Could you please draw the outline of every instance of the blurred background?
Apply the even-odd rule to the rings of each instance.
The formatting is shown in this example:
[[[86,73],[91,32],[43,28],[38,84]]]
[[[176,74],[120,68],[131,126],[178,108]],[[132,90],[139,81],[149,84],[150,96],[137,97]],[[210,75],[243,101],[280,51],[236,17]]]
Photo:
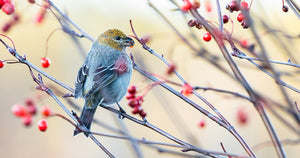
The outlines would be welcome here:
[[[60,107],[48,96],[42,92],[35,90],[36,85],[32,80],[27,67],[22,64],[6,64],[0,70],[0,124],[2,129],[0,136],[0,157],[23,158],[41,157],[45,158],[56,157],[66,158],[83,157],[106,157],[103,151],[90,140],[83,135],[73,136],[74,127],[61,118],[53,117],[47,119],[49,127],[46,132],[39,132],[37,125],[38,120],[42,118],[39,110],[44,106],[49,106],[53,112],[66,115]],[[117,28],[128,34],[132,34],[129,22],[130,18],[138,35],[150,37],[149,46],[168,60],[176,63],[178,71],[191,85],[223,89],[247,95],[241,85],[217,69],[186,46],[162,18],[148,4],[147,0],[92,0],[86,1],[72,0],[52,1],[79,26],[94,38],[106,30],[112,28]],[[42,23],[35,23],[33,19],[38,15],[40,7],[35,4],[30,4],[26,1],[14,0],[16,13],[20,16],[20,21],[7,32],[1,32],[13,40],[17,50],[21,55],[26,54],[27,59],[47,73],[70,86],[74,87],[77,72],[83,62],[83,58],[79,49],[70,36],[61,31],[56,31],[48,41],[48,52],[47,57],[51,59],[51,65],[45,70],[40,64],[41,58],[45,56],[46,41],[53,30],[61,28],[56,18],[48,11]],[[222,151],[220,142],[222,142],[227,152],[242,155],[246,155],[238,142],[228,131],[211,121],[199,112],[163,88],[156,86],[144,97],[143,109],[147,112],[147,120],[156,126],[174,136],[204,149]],[[286,13],[282,11],[282,1],[267,0],[262,2],[254,1],[251,7],[251,13],[258,24],[257,28],[259,35],[267,50],[271,59],[286,62],[290,57],[286,54],[286,50],[290,51],[294,57],[299,59],[300,44],[298,39],[288,39],[283,35],[299,36],[300,21],[291,10]],[[265,142],[270,142],[270,138],[257,112],[251,103],[227,94],[199,90],[200,94],[212,103],[232,124],[244,139],[254,150],[258,157],[276,157],[276,153],[272,145]],[[255,90],[284,105],[285,102],[276,82],[245,60],[235,58],[242,72]],[[149,129],[126,119],[118,120],[118,116],[102,108],[98,108],[95,118],[116,128],[120,127],[120,122],[125,125],[131,135],[137,138],[169,143],[174,143]],[[153,3],[186,38],[191,39],[190,29],[187,25],[186,19],[192,19],[189,15],[183,16],[176,6],[171,4],[168,0],[152,0]],[[128,48],[141,68],[149,72],[165,76],[167,66],[144,50],[137,42],[135,48]],[[33,117],[32,125],[28,127],[23,126],[21,119],[14,116],[11,111],[11,107],[15,104],[23,104],[27,98],[35,99],[39,114]],[[96,138],[117,157],[136,157],[132,147],[129,141],[100,136]],[[247,40],[249,44],[256,44],[250,31],[242,28],[236,20],[237,12],[230,13],[226,9],[226,5],[229,1],[221,1],[222,14],[230,15],[233,25],[229,22],[223,26],[230,32],[233,28],[233,37],[239,40]],[[281,140],[299,140],[299,126],[288,116],[283,115],[297,130],[298,134],[292,131],[270,114],[270,118]],[[204,47],[217,57],[219,62],[225,69],[230,70],[214,41],[203,42],[202,37],[206,30],[192,29],[201,43],[193,42],[196,47]],[[201,4],[199,11],[203,16],[213,24],[218,25],[215,1],[200,0]],[[282,79],[296,88],[300,88],[298,69],[280,65],[275,65],[276,69],[282,72],[291,73],[293,75],[283,75]],[[146,145],[140,145],[143,157],[182,157],[177,155],[160,152],[156,148]],[[296,158],[299,154],[300,144],[283,144],[287,157]],[[138,73],[134,71],[131,83],[141,89],[151,83]],[[261,28],[261,19],[274,30],[282,30],[277,39],[270,35],[265,28]],[[92,42],[83,37],[79,41],[83,51],[87,53]],[[102,133],[115,135],[119,135],[98,125],[92,125],[92,130]],[[0,59],[5,60],[14,58],[1,45],[0,50]],[[244,110],[247,116],[247,122],[243,124],[239,123],[237,116],[240,109]],[[4,25],[12,17],[0,12],[0,25]],[[299,94],[287,89],[292,101],[299,101]],[[121,103],[127,113],[132,114],[125,97]],[[195,97],[189,97],[204,108],[210,111],[208,107]],[[212,11],[208,13],[205,7],[205,3],[211,3]],[[44,78],[45,84],[57,87],[52,81]],[[170,80],[180,83],[176,76],[167,76]],[[83,99],[72,100],[79,105],[83,105]],[[205,127],[200,127],[199,122],[205,120]],[[69,93],[65,89],[59,89],[64,93]],[[69,110],[74,109],[66,103]],[[172,148],[166,148],[176,150],[180,152],[180,149]],[[285,49],[281,46],[281,42],[285,45]],[[181,87],[173,87],[179,91]],[[40,0],[36,4],[42,4]],[[183,4],[179,0],[177,4]]]

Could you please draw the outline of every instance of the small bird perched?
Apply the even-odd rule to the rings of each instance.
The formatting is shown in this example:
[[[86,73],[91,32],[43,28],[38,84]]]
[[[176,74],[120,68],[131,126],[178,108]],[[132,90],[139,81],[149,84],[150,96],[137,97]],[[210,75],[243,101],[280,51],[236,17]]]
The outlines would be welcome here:
[[[75,91],[74,98],[84,97],[85,103],[80,117],[81,125],[83,125],[88,129],[90,129],[94,114],[98,106],[108,106],[115,103],[119,106],[121,112],[124,112],[118,103],[122,99],[126,93],[130,80],[132,72],[132,63],[129,57],[126,52],[126,47],[134,45],[134,41],[129,37],[125,35],[122,31],[115,29],[111,29],[106,31],[97,38],[94,42],[83,64],[79,70],[76,81],[75,86]],[[74,130],[74,136],[82,132],[77,129]],[[90,134],[86,133],[84,134],[87,136]]]

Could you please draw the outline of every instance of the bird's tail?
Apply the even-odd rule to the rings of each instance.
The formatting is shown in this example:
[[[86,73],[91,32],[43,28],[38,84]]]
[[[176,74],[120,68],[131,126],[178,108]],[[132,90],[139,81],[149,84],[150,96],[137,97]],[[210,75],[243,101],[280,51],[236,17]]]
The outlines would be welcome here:
[[[83,125],[88,129],[90,129],[92,121],[93,121],[94,115],[96,111],[97,107],[98,106],[93,107],[95,106],[89,106],[85,104],[82,111],[79,119],[80,119],[82,125]],[[78,134],[82,132],[80,131],[76,128],[74,131],[73,137],[74,136]],[[89,134],[87,133],[83,133],[88,137]],[[88,102],[88,104],[91,104],[91,102]]]

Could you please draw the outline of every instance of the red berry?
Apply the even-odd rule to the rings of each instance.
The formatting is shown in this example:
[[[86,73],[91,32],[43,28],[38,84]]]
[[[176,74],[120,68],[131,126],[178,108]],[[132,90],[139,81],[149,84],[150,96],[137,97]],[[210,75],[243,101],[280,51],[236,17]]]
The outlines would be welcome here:
[[[43,106],[41,110],[42,115],[46,117],[50,116],[52,113],[51,109],[47,106]]]
[[[39,130],[43,132],[47,130],[47,121],[45,119],[41,119],[40,121],[39,119],[38,126]]]
[[[13,12],[14,14],[15,9],[14,11],[14,6],[11,2],[7,2],[1,7],[3,8],[1,8],[3,12],[4,12],[8,15],[12,14]]]
[[[0,0],[0,9],[5,3],[5,1],[4,0]]]
[[[129,86],[127,90],[129,92],[127,93],[134,94],[136,93],[136,86],[132,86],[134,85],[130,86]]]
[[[186,12],[191,9],[192,5],[192,3],[188,0],[183,0],[183,5],[181,6],[181,10],[184,12]]]
[[[240,108],[237,112],[237,118],[239,123],[242,124],[246,124],[248,120],[248,115],[246,111],[244,110],[246,109]]]
[[[288,12],[288,7],[284,5],[283,5],[282,9],[284,12]]]
[[[201,119],[198,124],[200,128],[201,128],[205,127],[206,123],[205,119]]]
[[[51,62],[49,58],[43,58],[45,57],[41,58],[42,59],[41,62],[42,67],[46,68],[50,66]]]
[[[193,88],[187,83],[185,83],[182,87],[182,91],[181,91],[183,95],[187,96],[191,94],[192,92],[193,94]]]
[[[133,99],[135,98],[135,94],[128,93],[126,96],[127,101],[128,100]]]
[[[32,123],[32,115],[27,115],[23,117],[22,116],[22,121],[23,125],[28,126],[30,126]]]
[[[147,113],[143,111],[142,110],[139,114],[142,118],[146,117]]]
[[[138,101],[137,101],[134,99],[130,99],[128,103],[129,106],[133,108],[139,105]]]
[[[0,68],[3,68],[4,64],[4,63],[1,59],[0,61]]]
[[[207,42],[209,42],[211,40],[211,36],[209,32],[206,32],[203,36],[203,40]]]
[[[246,2],[241,2],[240,4],[241,8],[246,9],[248,10],[249,8],[248,7],[248,3]]]
[[[237,17],[237,19],[240,23],[241,22],[244,20],[244,17],[242,13],[239,13]]]
[[[223,22],[224,24],[228,22],[229,21],[229,17],[227,15],[223,15]]]
[[[23,105],[18,104],[14,104],[16,105],[13,105],[11,109],[14,115],[18,117],[22,117],[26,115],[27,114],[27,110],[26,109]]]
[[[142,106],[135,106],[132,111],[132,114],[137,114],[142,112],[144,110],[140,107]]]

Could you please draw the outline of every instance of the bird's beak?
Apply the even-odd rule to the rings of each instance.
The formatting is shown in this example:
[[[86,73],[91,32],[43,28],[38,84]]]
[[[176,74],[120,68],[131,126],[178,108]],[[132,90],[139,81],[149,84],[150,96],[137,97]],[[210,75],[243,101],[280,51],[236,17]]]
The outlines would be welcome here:
[[[135,42],[134,41],[132,38],[128,37],[127,36],[124,40],[124,45],[126,46],[133,47]]]

